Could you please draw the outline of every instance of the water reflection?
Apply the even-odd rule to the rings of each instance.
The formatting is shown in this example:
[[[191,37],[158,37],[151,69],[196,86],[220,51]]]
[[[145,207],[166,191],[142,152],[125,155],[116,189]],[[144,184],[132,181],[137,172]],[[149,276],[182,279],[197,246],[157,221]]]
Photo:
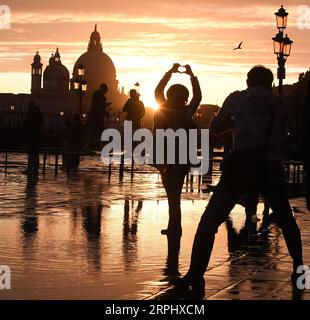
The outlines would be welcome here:
[[[34,254],[35,250],[35,242],[37,234],[39,229],[38,218],[36,211],[37,203],[37,188],[38,178],[35,176],[28,176],[25,189],[25,198],[24,209],[21,216],[21,222],[20,227],[22,236],[22,240],[23,250],[24,254],[28,256]]]
[[[138,257],[138,236],[137,238],[138,226],[139,214],[143,207],[143,201],[138,201],[136,209],[134,206],[136,201],[131,201],[131,207],[129,200],[125,200],[124,209],[123,229],[122,246],[123,255],[124,263],[124,268],[126,271],[130,271],[132,266],[136,261]]]
[[[76,172],[67,177],[61,174],[56,178],[47,175],[42,179],[28,179],[17,174],[10,176],[6,185],[1,184],[0,200],[2,204],[0,215],[0,260],[5,261],[15,270],[14,279],[17,289],[7,293],[11,298],[106,299],[139,299],[148,297],[167,287],[167,281],[171,277],[187,271],[193,239],[200,217],[209,198],[209,194],[184,193],[182,204],[184,229],[182,239],[182,247],[180,251],[180,238],[161,236],[160,231],[167,221],[167,206],[164,192],[156,174],[139,176],[130,184],[125,175],[122,183],[116,182],[117,174],[113,174],[110,183],[106,174]],[[258,292],[258,286],[265,286],[265,291],[272,291],[277,285],[275,279],[289,275],[289,271],[278,261],[287,255],[281,233],[270,218],[253,223],[249,220],[243,224],[244,212],[237,208],[229,220],[219,228],[214,254],[211,261],[211,270],[207,272],[207,290],[226,288],[234,284],[233,288],[227,290],[241,298],[250,292]],[[235,285],[243,276],[248,278],[243,284]],[[288,291],[297,300],[298,292]],[[256,274],[250,277],[251,272],[255,269]],[[31,287],[35,280],[37,288]],[[1,299],[4,292],[0,292]]]
[[[68,177],[68,183],[67,183],[69,194],[69,201],[73,206],[71,213],[73,232],[76,234],[78,226],[78,217],[80,212],[82,220],[82,225],[85,238],[86,252],[87,261],[94,267],[96,271],[101,271],[102,255],[102,227],[103,223],[102,218],[104,215],[104,207],[101,200],[105,188],[105,184],[102,179],[94,179],[86,175],[80,175],[78,172]],[[78,205],[81,203],[85,204],[80,207]]]
[[[88,261],[90,261],[97,270],[101,270],[101,221],[103,205],[94,205],[92,206],[88,206],[82,209],[83,226],[85,233],[86,239],[87,255]]]

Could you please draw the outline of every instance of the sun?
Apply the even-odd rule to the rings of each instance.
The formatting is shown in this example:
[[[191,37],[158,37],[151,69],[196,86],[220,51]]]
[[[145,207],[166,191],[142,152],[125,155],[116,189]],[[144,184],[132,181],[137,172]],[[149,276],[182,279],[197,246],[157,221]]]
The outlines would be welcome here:
[[[147,96],[149,95],[143,95],[142,93],[141,99],[143,102],[146,108],[147,107],[151,108],[156,111],[157,110],[159,109],[159,106],[156,101],[155,98],[151,97]]]
[[[156,112],[159,108],[159,105],[156,103],[152,105],[151,108],[153,108]]]

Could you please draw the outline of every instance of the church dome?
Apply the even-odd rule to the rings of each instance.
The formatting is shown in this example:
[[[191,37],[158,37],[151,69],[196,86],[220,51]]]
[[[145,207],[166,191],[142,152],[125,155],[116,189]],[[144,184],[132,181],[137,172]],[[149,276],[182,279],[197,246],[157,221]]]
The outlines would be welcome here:
[[[54,53],[49,60],[49,64],[44,71],[43,76],[43,89],[45,93],[56,95],[57,94],[66,94],[69,90],[70,74],[68,70],[61,62],[60,56],[58,47],[54,56]]]
[[[83,64],[85,68],[85,76],[87,79],[87,81],[94,81],[96,82],[105,79],[116,79],[116,70],[113,62],[109,56],[103,52],[100,35],[97,29],[97,24],[94,30],[91,35],[87,51],[79,57],[74,66],[73,75],[76,76],[78,75],[78,65]]]
[[[116,70],[113,62],[109,56],[103,52],[97,51],[88,51],[83,54],[80,57],[76,62],[74,68],[73,74],[76,75],[78,74],[78,65],[83,64],[85,68],[85,77],[89,79],[101,79],[102,77],[115,78],[116,76]]]
[[[44,80],[55,81],[65,81],[69,82],[70,74],[67,68],[61,63],[60,56],[58,48],[57,48],[55,56],[53,53],[49,60],[49,64],[46,68],[43,75]]]
[[[34,61],[33,59],[34,63],[40,63],[41,61],[41,56],[40,56],[38,51],[37,51],[34,57]]]

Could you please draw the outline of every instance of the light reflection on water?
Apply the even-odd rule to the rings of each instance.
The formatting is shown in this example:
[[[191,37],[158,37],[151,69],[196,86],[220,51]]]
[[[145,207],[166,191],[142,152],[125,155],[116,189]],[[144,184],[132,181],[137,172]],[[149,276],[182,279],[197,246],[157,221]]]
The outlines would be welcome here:
[[[63,172],[56,178],[50,173],[44,177],[40,176],[38,180],[28,179],[17,169],[11,169],[6,176],[0,172],[0,198],[1,202],[0,213],[0,264],[9,265],[12,271],[12,291],[0,292],[0,298],[14,298],[18,299],[31,298],[48,299],[52,298],[107,299],[141,299],[155,293],[167,285],[166,279],[167,239],[159,233],[161,229],[166,227],[168,211],[165,194],[157,173],[136,174],[132,182],[129,174],[125,175],[123,182],[119,182],[117,173],[113,173],[110,182],[106,173],[90,171],[71,174],[68,178]],[[183,219],[183,234],[179,262],[179,270],[183,273],[188,265],[191,247],[196,227],[209,197],[208,194],[203,194],[184,192],[182,205]],[[223,263],[229,258],[226,226],[222,225],[218,234],[210,267]],[[235,229],[242,228],[244,217],[238,205],[233,213],[233,221]]]

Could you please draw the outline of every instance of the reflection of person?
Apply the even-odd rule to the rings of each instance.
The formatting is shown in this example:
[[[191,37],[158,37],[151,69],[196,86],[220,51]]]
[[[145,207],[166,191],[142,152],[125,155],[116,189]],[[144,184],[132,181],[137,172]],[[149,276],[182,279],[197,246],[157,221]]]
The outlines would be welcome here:
[[[192,118],[194,115],[201,101],[201,92],[198,80],[194,75],[189,65],[186,66],[186,74],[190,76],[193,89],[193,98],[187,106],[187,101],[189,97],[189,92],[187,88],[180,84],[172,85],[167,92],[167,100],[164,96],[164,90],[173,73],[177,73],[180,65],[175,63],[172,68],[167,72],[159,83],[155,91],[155,97],[160,109],[154,114],[154,130],[159,129],[166,129],[170,128],[176,130],[182,128],[184,129],[197,128]],[[159,169],[164,187],[167,193],[169,208],[169,220],[167,229],[161,231],[164,234],[174,233],[176,236],[182,234],[181,221],[181,209],[180,207],[181,195],[184,179],[189,169],[189,164],[179,164],[177,150],[176,152],[176,164],[172,164],[156,165]],[[177,143],[175,147],[178,151]]]
[[[128,100],[125,104],[122,110],[125,113],[127,113],[126,120],[128,121],[132,121],[132,127],[134,131],[140,128],[141,128],[141,120],[145,114],[145,108],[143,102],[138,98],[140,97],[136,90],[132,89],[131,91],[130,89],[130,97]]]
[[[138,238],[137,234],[138,230],[138,220],[139,214],[142,209],[143,205],[143,201],[139,200],[135,211],[134,209],[134,201],[132,201],[132,208],[130,208],[130,204],[129,200],[125,200],[124,210],[123,231],[123,243],[122,247],[123,251],[124,264],[125,270],[130,270],[131,266],[136,260],[138,256],[137,254],[138,244]]]
[[[101,135],[106,126],[105,123],[107,117],[109,117],[109,112],[108,114],[107,109],[112,103],[107,103],[106,99],[106,95],[108,91],[108,86],[105,84],[101,84],[99,89],[93,93],[92,102],[89,114],[87,120],[88,135],[88,139],[86,145],[86,149],[93,147],[98,147],[101,139]]]
[[[27,177],[27,181],[25,189],[25,199],[24,208],[21,215],[21,222],[20,227],[22,235],[22,248],[24,256],[27,260],[32,258],[32,254],[34,254],[37,247],[35,243],[39,230],[39,221],[37,213],[37,197],[38,195],[37,190],[38,176],[28,175]]]
[[[83,207],[82,213],[83,219],[83,225],[85,232],[87,243],[87,248],[88,260],[92,262],[96,269],[100,270],[101,266],[101,221],[103,205],[99,204],[89,205],[90,206]]]
[[[267,199],[274,213],[276,221],[282,230],[287,247],[293,261],[292,283],[294,283],[297,276],[296,269],[303,264],[302,249],[300,231],[292,212],[286,192],[282,161],[283,143],[285,138],[286,120],[287,116],[283,98],[272,93],[273,74],[269,69],[258,65],[249,71],[247,80],[248,90],[238,91],[230,95],[225,101],[220,111],[211,124],[211,128],[216,134],[227,130],[227,124],[234,118],[234,133],[235,151],[231,154],[230,162],[226,162],[226,168],[223,172],[219,183],[211,198],[198,226],[193,246],[190,267],[186,275],[175,284],[193,288],[204,295],[204,274],[207,268],[213,247],[215,236],[220,225],[228,216],[242,194],[254,191],[261,191]]]
[[[29,106],[27,114],[23,124],[23,130],[26,141],[28,157],[28,168],[26,173],[32,175],[38,173],[39,163],[40,134],[43,122],[43,118],[38,106],[36,105],[34,101],[29,102]]]

